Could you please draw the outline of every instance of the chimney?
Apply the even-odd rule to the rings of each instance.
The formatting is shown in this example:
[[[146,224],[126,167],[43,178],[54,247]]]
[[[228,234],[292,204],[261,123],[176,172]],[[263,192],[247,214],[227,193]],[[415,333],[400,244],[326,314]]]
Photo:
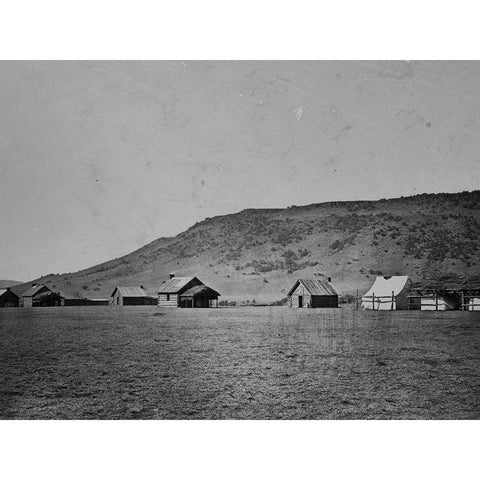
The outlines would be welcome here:
[[[175,274],[174,273],[170,273],[169,276],[170,279],[175,277]]]
[[[139,287],[144,290],[145,290],[144,286],[142,285]]]
[[[328,277],[327,281],[330,283],[332,279],[330,278],[332,277]]]

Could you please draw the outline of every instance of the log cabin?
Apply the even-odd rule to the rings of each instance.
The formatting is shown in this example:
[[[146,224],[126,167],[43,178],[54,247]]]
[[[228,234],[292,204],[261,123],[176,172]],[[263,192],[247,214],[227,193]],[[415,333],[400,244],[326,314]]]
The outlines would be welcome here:
[[[338,298],[340,294],[339,292],[331,282],[330,277],[328,280],[316,279],[298,279],[287,294],[288,304],[290,308],[338,308]]]
[[[146,291],[143,286],[137,287],[127,287],[117,286],[114,290],[111,295],[111,305],[116,306],[125,306],[148,305],[156,305],[157,302],[155,298],[149,295]]]
[[[45,285],[38,285],[34,284],[34,285],[23,293],[21,299],[20,306],[25,307],[50,306],[61,306],[63,303],[63,298],[57,293],[52,291]]]
[[[220,294],[211,288],[207,286],[196,277],[176,277],[174,274],[170,274],[170,278],[162,285],[158,292],[158,307],[203,308],[207,308],[213,305],[218,306],[218,298]]]

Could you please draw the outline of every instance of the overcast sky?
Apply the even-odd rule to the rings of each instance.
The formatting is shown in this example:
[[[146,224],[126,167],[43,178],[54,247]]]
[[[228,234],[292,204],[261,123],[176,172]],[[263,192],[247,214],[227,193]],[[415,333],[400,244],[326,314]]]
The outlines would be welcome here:
[[[75,271],[126,254],[161,236],[173,236],[206,217],[259,207],[282,207],[336,200],[376,199],[426,192],[453,192],[480,188],[480,62],[74,62],[0,62],[0,201],[0,278],[28,280],[43,274]]]

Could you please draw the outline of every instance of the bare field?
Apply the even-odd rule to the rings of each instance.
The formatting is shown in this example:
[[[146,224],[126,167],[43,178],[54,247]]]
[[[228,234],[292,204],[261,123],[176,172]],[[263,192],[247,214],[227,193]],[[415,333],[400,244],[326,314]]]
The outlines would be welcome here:
[[[170,310],[153,307],[68,307],[64,308],[0,309],[0,418],[7,419],[480,419],[480,312],[361,312],[350,309],[296,311],[283,307],[224,308],[204,310]]]

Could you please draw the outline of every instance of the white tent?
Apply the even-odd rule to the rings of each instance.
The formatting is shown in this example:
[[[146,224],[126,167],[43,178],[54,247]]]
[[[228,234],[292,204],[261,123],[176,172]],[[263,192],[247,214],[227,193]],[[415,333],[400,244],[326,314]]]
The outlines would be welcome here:
[[[408,290],[412,282],[408,276],[377,276],[375,281],[371,288],[365,294],[362,298],[361,308],[365,310],[397,310],[408,309]]]

